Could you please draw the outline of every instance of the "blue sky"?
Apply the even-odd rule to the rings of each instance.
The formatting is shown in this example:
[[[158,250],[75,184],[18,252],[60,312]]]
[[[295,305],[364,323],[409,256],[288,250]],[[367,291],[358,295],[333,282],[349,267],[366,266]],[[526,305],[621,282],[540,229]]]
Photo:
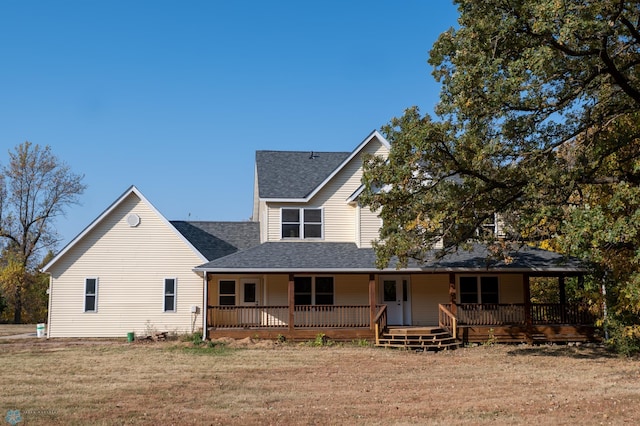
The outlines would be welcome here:
[[[413,104],[431,114],[440,90],[427,63],[428,51],[439,34],[456,24],[457,12],[450,0],[326,1],[58,1],[3,0],[0,11],[0,164],[7,164],[7,152],[26,140],[47,146],[76,173],[84,174],[88,187],[80,202],[55,222],[64,244],[74,237],[133,183],[168,220],[245,220],[250,218],[255,150],[351,151],[370,133]]]

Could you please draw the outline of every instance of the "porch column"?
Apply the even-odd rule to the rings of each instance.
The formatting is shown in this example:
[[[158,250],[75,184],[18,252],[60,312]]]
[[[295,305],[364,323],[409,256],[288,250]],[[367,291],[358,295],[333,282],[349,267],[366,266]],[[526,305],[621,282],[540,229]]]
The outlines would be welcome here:
[[[560,276],[558,277],[559,285],[559,294],[561,322],[566,324],[566,295],[565,278],[564,276]]]
[[[451,308],[451,312],[455,317],[457,314],[457,304],[456,306],[457,300],[456,287],[455,278],[455,274],[450,272],[449,277],[449,293]]]
[[[524,316],[525,324],[528,328],[532,326],[531,304],[530,283],[530,278],[529,274],[524,273],[523,276],[523,284],[524,306]]]
[[[376,293],[375,289],[376,289],[375,275],[370,273],[369,278],[369,294],[370,316],[370,329],[375,331],[375,326],[374,322],[376,315]]]
[[[203,305],[202,312],[203,316],[202,321],[203,321],[202,340],[208,339],[208,314],[209,310],[208,305],[208,273],[204,271],[204,276],[203,280],[204,284],[203,293]]]
[[[295,297],[294,284],[294,275],[289,273],[288,286],[288,304],[289,314],[288,327],[289,331],[293,331],[295,327],[294,326]]]

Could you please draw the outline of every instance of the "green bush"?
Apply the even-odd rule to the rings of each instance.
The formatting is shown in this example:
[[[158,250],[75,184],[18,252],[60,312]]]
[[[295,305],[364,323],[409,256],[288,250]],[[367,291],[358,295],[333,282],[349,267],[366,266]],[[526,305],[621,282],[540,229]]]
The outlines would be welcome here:
[[[624,323],[614,320],[608,320],[606,326],[607,330],[609,334],[609,338],[606,343],[610,350],[625,356],[632,356],[640,353],[640,325],[625,325]]]

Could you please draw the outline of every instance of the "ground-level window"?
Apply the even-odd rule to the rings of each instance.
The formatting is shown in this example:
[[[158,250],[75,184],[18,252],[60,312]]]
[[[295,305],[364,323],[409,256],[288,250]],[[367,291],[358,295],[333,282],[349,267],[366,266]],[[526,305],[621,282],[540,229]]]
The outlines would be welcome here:
[[[294,277],[294,297],[295,305],[334,305],[334,282],[333,277],[327,277],[323,276],[315,277],[306,276],[304,277]]]
[[[322,238],[322,209],[294,208],[284,208],[281,210],[282,238],[293,238],[297,239],[318,238]]]
[[[460,285],[460,303],[472,303],[495,304],[499,303],[499,285],[497,276],[461,276],[459,281]]]
[[[236,306],[236,284],[235,280],[219,280],[219,306]]]
[[[176,312],[176,278],[164,278],[164,312]]]
[[[84,305],[84,312],[96,312],[97,310],[98,278],[85,278]]]

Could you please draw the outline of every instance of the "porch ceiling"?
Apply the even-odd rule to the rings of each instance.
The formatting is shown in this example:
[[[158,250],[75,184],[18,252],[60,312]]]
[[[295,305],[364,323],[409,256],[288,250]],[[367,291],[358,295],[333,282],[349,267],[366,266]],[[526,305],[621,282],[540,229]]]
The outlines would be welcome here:
[[[489,261],[490,254],[486,247],[480,244],[474,245],[470,251],[461,250],[436,259],[436,250],[431,251],[422,264],[411,259],[407,268],[397,270],[395,259],[384,271],[375,267],[375,251],[370,248],[359,248],[352,243],[310,242],[269,242],[220,258],[199,266],[193,270],[200,272],[221,273],[289,273],[302,272],[333,273],[403,273],[500,272],[544,274],[577,274],[585,272],[585,268],[575,259],[568,259],[561,255],[553,252],[526,247],[512,253],[513,262],[507,264],[503,261]]]

